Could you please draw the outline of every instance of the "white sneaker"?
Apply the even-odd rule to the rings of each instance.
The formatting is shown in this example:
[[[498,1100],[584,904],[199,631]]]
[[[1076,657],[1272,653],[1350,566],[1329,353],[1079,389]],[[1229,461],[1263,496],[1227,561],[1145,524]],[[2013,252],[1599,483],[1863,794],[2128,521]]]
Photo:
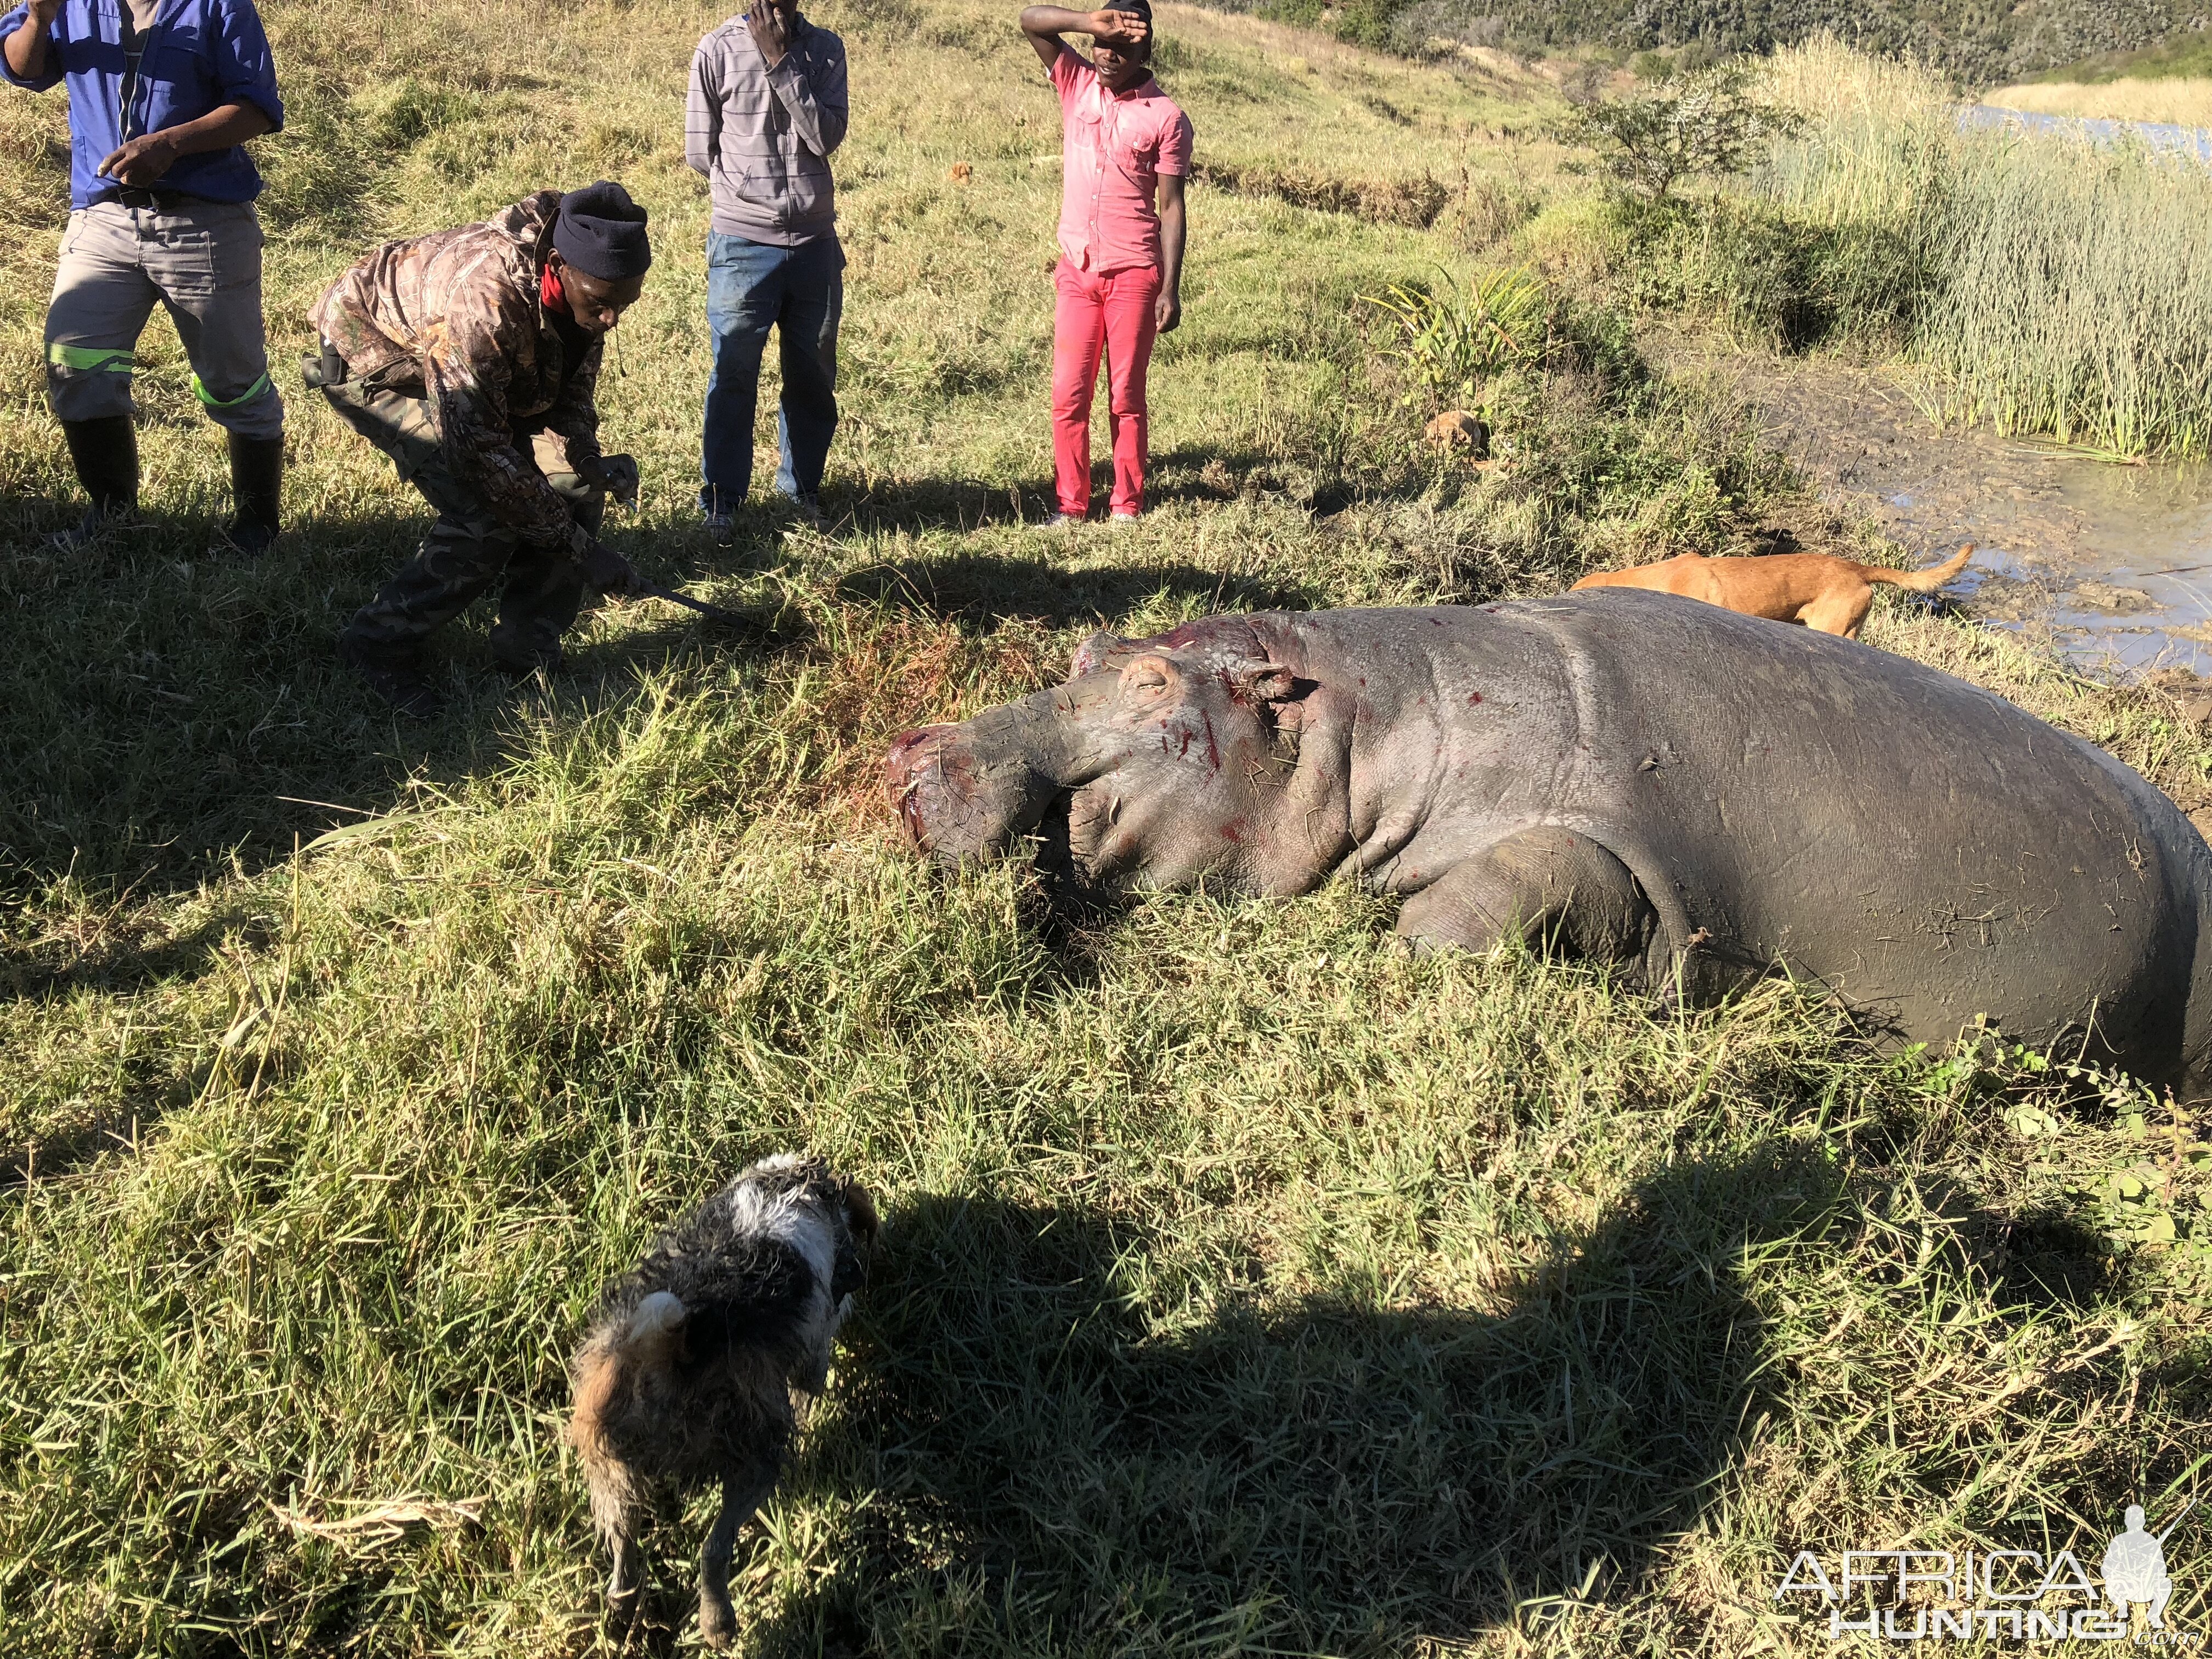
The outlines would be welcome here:
[[[1050,530],[1073,528],[1080,525],[1083,520],[1062,512],[1055,511],[1042,522],[1041,528]]]
[[[1109,520],[1110,527],[1118,530],[1123,530],[1137,526],[1140,521],[1140,514],[1117,512],[1111,514]]]

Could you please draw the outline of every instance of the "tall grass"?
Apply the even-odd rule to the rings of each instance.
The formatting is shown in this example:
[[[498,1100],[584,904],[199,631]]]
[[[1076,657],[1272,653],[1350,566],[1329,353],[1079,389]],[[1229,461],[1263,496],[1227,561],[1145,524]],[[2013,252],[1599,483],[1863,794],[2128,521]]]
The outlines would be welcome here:
[[[1750,199],[1832,236],[1842,287],[1900,297],[1908,349],[1938,373],[1938,401],[1949,415],[2124,453],[2205,453],[2212,440],[2212,168],[2124,145],[2105,149],[2063,138],[1961,130],[1938,81],[1906,65],[1879,63],[1826,40],[1777,53],[1767,74],[1771,95],[1806,112],[1808,131],[1781,143],[1747,190]]]
[[[2192,159],[2155,158],[2140,149],[2095,149],[2074,142],[1984,137],[1960,143],[1961,163],[1953,174],[1939,286],[1917,321],[1918,350],[1948,377],[1950,410],[2011,432],[2035,432],[2128,454],[2159,451],[2199,455],[2212,447],[2212,173]]]

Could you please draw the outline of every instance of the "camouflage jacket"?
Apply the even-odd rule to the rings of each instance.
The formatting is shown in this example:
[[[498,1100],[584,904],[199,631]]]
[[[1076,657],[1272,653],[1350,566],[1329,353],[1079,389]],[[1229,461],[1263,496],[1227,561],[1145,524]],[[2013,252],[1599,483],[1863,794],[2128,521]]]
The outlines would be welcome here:
[[[344,360],[351,380],[380,376],[386,389],[422,396],[428,402],[454,476],[478,488],[493,517],[540,546],[571,539],[572,512],[539,471],[568,471],[599,454],[594,396],[603,345],[595,337],[572,366],[561,336],[543,312],[538,284],[561,194],[544,190],[495,215],[489,221],[383,246],[353,266],[325,291],[309,319]]]

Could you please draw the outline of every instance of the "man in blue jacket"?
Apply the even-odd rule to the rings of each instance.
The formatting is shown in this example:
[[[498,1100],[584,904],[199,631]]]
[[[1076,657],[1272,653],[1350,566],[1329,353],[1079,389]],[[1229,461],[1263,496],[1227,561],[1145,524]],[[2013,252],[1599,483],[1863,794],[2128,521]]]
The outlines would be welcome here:
[[[192,387],[209,415],[227,430],[236,515],[223,532],[229,544],[249,554],[264,550],[277,534],[282,471],[283,405],[268,374],[261,301],[261,230],[252,204],[263,183],[243,144],[283,125],[270,47],[252,0],[28,0],[0,19],[0,78],[34,92],[67,84],[72,143],[71,208],[46,328],[48,393],[91,507],[75,539],[86,540],[137,505],[138,465],[131,388],[137,340],[157,301],[168,309],[193,368]]]

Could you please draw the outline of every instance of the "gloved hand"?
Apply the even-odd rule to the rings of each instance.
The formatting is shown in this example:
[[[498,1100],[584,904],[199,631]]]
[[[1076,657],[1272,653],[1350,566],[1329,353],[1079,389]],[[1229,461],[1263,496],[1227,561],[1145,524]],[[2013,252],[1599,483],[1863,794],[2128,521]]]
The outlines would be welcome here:
[[[637,461],[627,453],[599,457],[579,465],[578,474],[588,485],[604,491],[613,499],[635,510],[637,505],[640,479]]]
[[[604,595],[618,598],[633,597],[645,592],[632,565],[623,556],[594,538],[588,541],[578,555],[586,584]]]

